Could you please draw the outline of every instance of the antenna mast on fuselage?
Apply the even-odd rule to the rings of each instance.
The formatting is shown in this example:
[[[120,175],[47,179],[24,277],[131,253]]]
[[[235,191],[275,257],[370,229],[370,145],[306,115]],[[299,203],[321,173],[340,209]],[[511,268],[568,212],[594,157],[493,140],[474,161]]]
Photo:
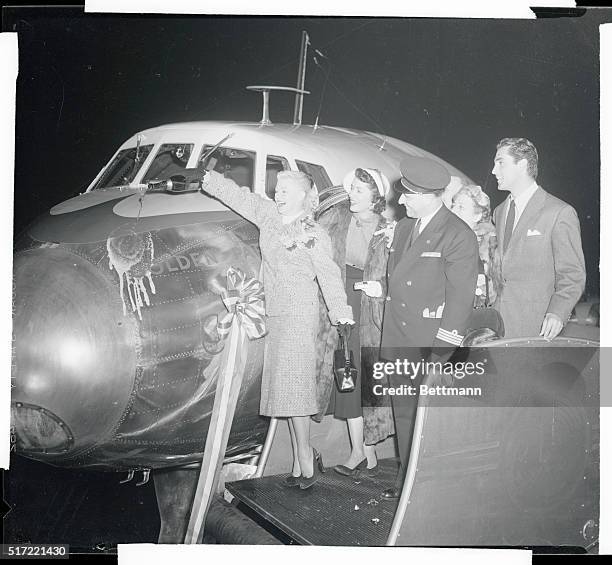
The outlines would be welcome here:
[[[306,31],[302,31],[302,36],[299,65],[297,83],[295,88],[299,91],[304,91],[305,83],[306,66],[308,46],[310,43],[308,34]],[[298,92],[295,99],[293,125],[301,125],[302,121],[303,101],[304,96],[302,92]]]
[[[295,92],[295,99],[293,125],[301,125],[302,120],[303,102],[304,94],[308,94],[311,92],[304,90],[305,82],[306,64],[307,50],[310,43],[308,33],[303,30],[297,82],[297,87],[268,86],[260,85],[246,86],[247,90],[262,92],[263,97],[262,116],[260,123],[263,126],[271,125],[269,113],[269,96],[271,91],[282,91]]]

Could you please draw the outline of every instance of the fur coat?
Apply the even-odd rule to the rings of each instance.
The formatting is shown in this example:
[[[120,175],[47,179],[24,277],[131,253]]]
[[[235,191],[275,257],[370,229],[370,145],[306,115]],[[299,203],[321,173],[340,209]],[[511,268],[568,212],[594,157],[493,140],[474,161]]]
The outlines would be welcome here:
[[[362,350],[361,370],[379,359],[375,352],[380,346],[382,326],[382,316],[386,291],[386,268],[388,257],[387,238],[382,234],[373,236],[369,246],[364,271],[363,280],[379,280],[383,286],[383,295],[379,298],[370,298],[363,292],[361,298],[361,316],[359,322],[360,344],[362,348],[377,348]],[[334,384],[333,371],[333,353],[338,343],[338,334],[335,327],[331,326],[322,298],[320,294],[319,327],[317,343],[317,380],[319,413],[313,418],[318,421],[325,415]],[[327,210],[318,218],[318,222],[328,233],[332,242],[333,258],[340,267],[345,281],[346,261],[346,241],[351,218],[348,201],[344,201]],[[366,444],[371,445],[379,442],[394,433],[394,422],[390,406],[363,406],[364,426],[364,439]],[[387,224],[382,216],[376,231]]]

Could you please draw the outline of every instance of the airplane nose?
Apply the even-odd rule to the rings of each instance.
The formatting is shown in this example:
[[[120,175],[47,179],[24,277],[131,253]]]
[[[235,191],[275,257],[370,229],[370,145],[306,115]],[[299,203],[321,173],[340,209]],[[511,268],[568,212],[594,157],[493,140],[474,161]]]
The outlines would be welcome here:
[[[13,430],[17,438],[17,449],[26,456],[50,462],[60,459],[73,458],[109,435],[118,423],[130,397],[136,373],[136,343],[138,332],[134,319],[124,316],[119,293],[111,280],[106,277],[96,265],[65,249],[48,247],[24,251],[15,255],[14,272],[12,399],[11,409]]]

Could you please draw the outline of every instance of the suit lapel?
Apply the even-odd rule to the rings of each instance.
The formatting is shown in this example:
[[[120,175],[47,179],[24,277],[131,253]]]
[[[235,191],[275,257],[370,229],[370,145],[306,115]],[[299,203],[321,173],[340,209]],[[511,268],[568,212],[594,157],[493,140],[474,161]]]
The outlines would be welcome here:
[[[404,264],[408,264],[420,256],[424,249],[428,247],[429,238],[438,232],[451,212],[447,209],[445,205],[442,206],[425,227],[420,235],[414,240],[412,244],[396,261],[396,266],[400,261]],[[413,220],[410,225],[413,227],[417,220]],[[408,230],[408,237],[411,230]]]
[[[512,248],[516,248],[519,242],[525,238],[529,227],[533,225],[534,221],[541,213],[545,199],[545,192],[539,186],[528,202],[520,217],[514,230],[506,252],[509,253]]]
[[[508,208],[510,201],[510,195],[508,195],[506,199],[502,204],[499,209],[499,214],[496,225],[497,229],[497,235],[499,246],[500,251],[504,249],[504,245],[506,220]]]
[[[388,265],[388,274],[391,274],[402,257],[402,252],[409,237],[416,220],[412,218],[406,218],[399,221],[396,227],[393,240],[392,247],[394,251],[391,253]]]

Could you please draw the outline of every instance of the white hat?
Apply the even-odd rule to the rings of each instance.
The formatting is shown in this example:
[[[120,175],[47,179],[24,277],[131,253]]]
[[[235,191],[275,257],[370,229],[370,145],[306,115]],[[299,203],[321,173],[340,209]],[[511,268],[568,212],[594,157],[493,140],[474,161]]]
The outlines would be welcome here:
[[[385,197],[390,189],[390,183],[386,176],[380,171],[376,169],[362,168],[365,171],[371,176],[381,197]],[[350,192],[352,183],[355,178],[355,173],[357,169],[353,169],[345,176],[342,183],[344,188],[347,192]]]

